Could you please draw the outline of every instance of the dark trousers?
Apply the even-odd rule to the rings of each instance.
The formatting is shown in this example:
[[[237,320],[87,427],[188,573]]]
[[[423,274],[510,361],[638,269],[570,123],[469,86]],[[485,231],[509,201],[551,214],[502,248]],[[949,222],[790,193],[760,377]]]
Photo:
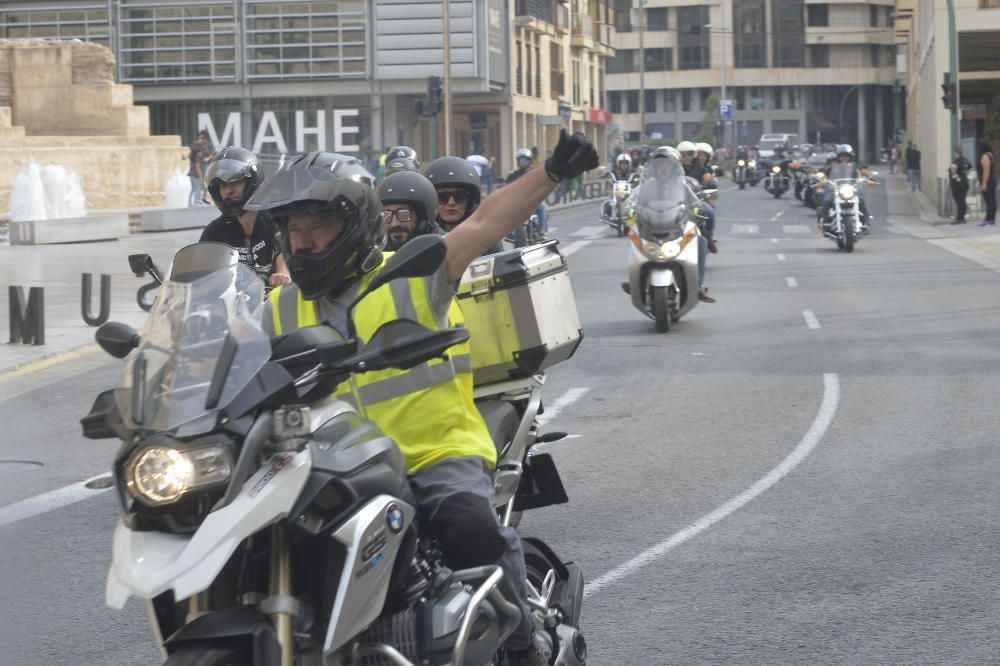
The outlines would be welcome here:
[[[956,207],[956,221],[964,221],[967,211],[966,197],[968,192],[968,183],[956,183],[956,181],[952,181],[952,194]]]
[[[996,193],[996,182],[991,179],[983,193],[986,207],[986,214],[984,219],[990,221],[995,221],[997,208]]]

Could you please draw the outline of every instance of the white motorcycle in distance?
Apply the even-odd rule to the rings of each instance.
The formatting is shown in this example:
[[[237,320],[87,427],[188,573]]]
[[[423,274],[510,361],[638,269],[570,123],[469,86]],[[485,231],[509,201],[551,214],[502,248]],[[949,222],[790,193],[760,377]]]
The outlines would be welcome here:
[[[129,360],[118,387],[100,394],[82,424],[87,438],[122,440],[113,468],[120,513],[106,587],[107,605],[120,610],[131,596],[145,602],[152,632],[168,666],[445,666],[505,664],[504,642],[520,620],[521,611],[498,592],[503,570],[494,565],[455,570],[443,566],[440,545],[420,523],[402,454],[392,440],[333,391],[355,374],[392,368],[408,369],[436,360],[470,336],[464,326],[431,330],[407,318],[386,322],[363,344],[354,334],[353,305],[392,280],[434,274],[447,251],[441,238],[427,234],[402,247],[346,310],[346,338],[329,325],[308,326],[272,340],[260,327],[264,285],[228,245],[199,243],[180,249],[141,334],[124,325],[109,322],[97,329],[98,343],[113,356]],[[580,666],[586,662],[586,642],[576,628],[582,606],[583,582],[579,566],[559,561],[543,541],[524,539],[529,605],[553,639],[553,665]],[[513,416],[498,445],[506,465],[497,474],[499,513],[517,512],[519,498],[531,509],[563,500],[553,462],[542,475],[526,448],[544,439],[533,426],[540,394],[529,386],[530,404],[522,422]],[[146,254],[129,258],[134,272],[155,269]]]
[[[698,263],[701,250],[698,210],[699,197],[688,186],[680,164],[671,159],[668,177],[655,177],[651,174],[644,179],[635,196],[630,220],[628,261],[629,280],[622,288],[630,294],[634,307],[655,321],[657,332],[670,332],[672,324],[694,308],[699,301]],[[701,194],[710,195],[715,190],[704,190]]]
[[[626,236],[628,225],[629,200],[633,191],[633,187],[636,183],[636,173],[625,179],[619,179],[615,172],[604,167],[600,167],[598,171],[598,177],[606,177],[612,182],[612,191],[610,200],[611,206],[610,217],[606,212],[602,204],[602,211],[601,220],[616,231],[618,237]]]
[[[826,217],[817,219],[821,234],[837,243],[839,249],[851,254],[860,239],[870,233],[870,223],[862,214],[860,206],[860,189],[866,185],[873,186],[878,183],[865,176],[857,178],[827,180],[826,187],[833,191],[833,204],[829,207]]]

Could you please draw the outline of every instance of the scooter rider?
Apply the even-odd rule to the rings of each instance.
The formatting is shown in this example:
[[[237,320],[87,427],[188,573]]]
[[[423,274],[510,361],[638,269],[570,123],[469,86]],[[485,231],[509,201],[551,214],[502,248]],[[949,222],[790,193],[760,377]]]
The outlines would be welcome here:
[[[441,232],[435,223],[438,207],[437,192],[429,180],[421,173],[410,171],[401,171],[388,176],[378,187],[378,197],[382,205],[381,215],[387,239],[386,250],[396,251],[413,238],[420,235]]]
[[[685,176],[693,178],[703,187],[714,187],[715,180],[714,174],[696,159],[697,146],[689,141],[681,141],[676,148],[681,155]],[[703,212],[707,219],[706,228],[706,233],[708,252],[717,253],[718,249],[714,236],[716,224],[716,216],[714,208],[709,202],[703,202],[701,206]]]
[[[632,170],[632,158],[626,153],[622,153],[617,157],[615,165],[614,174],[617,180],[629,180],[634,188],[638,183],[638,172]],[[615,200],[613,191],[611,195],[603,204],[603,217],[610,220]]]
[[[836,148],[837,160],[828,167],[828,184],[823,194],[822,202],[817,212],[818,218],[823,225],[828,224],[828,216],[834,202],[835,192],[832,182],[838,179],[857,179],[863,177],[867,177],[869,173],[867,169],[861,167],[854,162],[853,149],[849,144],[838,144]],[[859,188],[857,193],[862,224],[868,227],[871,219],[868,212],[862,192]]]
[[[339,386],[335,394],[353,402],[388,436],[395,440],[410,470],[410,482],[420,511],[440,540],[448,567],[459,568],[497,563],[504,569],[500,591],[522,609],[522,621],[506,643],[510,664],[549,664],[552,644],[544,631],[533,631],[533,616],[526,603],[526,580],[522,546],[515,530],[500,526],[492,506],[494,491],[491,471],[496,463],[496,449],[474,404],[468,342],[451,348],[448,359],[407,370],[388,369],[357,376]],[[385,264],[383,252],[384,229],[371,175],[359,165],[329,153],[311,153],[293,158],[253,196],[250,209],[271,211],[279,227],[294,283],[272,291],[264,317],[265,328],[278,335],[323,321],[342,331],[349,300],[374,278]],[[559,183],[598,166],[598,155],[585,135],[563,132],[545,167],[527,175],[518,183],[492,195],[466,220],[445,236],[447,253],[444,264],[430,277],[398,280],[373,292],[355,307],[353,321],[360,340],[366,344],[379,326],[407,314],[430,328],[463,321],[455,297],[455,286],[472,260],[521,224]]]
[[[517,164],[517,168],[511,171],[505,179],[506,184],[511,184],[527,173],[531,168],[533,159],[531,150],[527,148],[521,148],[516,152],[515,159]],[[543,234],[548,234],[548,223],[547,210],[543,201],[535,211],[538,215],[540,227]]]
[[[478,208],[482,200],[480,185],[481,180],[474,166],[463,157],[447,156],[436,159],[428,165],[425,174],[436,190],[437,202],[437,224],[445,232],[452,231],[471,216]],[[498,242],[489,248],[486,254],[491,254],[503,251],[502,243]]]
[[[264,180],[261,160],[252,152],[240,147],[225,147],[207,168],[206,175],[207,188],[221,215],[206,226],[201,235],[200,242],[218,242],[226,244],[236,249],[239,255],[239,262],[249,267],[270,287],[286,284],[291,280],[285,261],[280,252],[276,238],[277,230],[265,217],[259,216],[256,211],[246,210],[244,206]]]

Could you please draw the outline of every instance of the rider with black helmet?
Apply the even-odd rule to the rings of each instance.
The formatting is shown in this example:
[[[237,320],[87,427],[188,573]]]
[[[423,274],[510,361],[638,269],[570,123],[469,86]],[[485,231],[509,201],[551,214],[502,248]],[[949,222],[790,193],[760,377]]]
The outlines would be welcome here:
[[[419,172],[417,164],[411,159],[403,157],[397,157],[386,162],[385,169],[385,177],[387,177],[401,171],[410,172]]]
[[[271,287],[288,283],[290,275],[275,238],[277,230],[273,225],[255,211],[246,210],[244,206],[263,181],[262,165],[258,157],[248,149],[226,146],[209,166],[206,173],[209,193],[222,214],[206,226],[200,238],[200,242],[218,242],[228,244],[239,252],[239,262],[249,267]]]
[[[471,216],[479,206],[482,200],[480,185],[480,177],[474,166],[467,160],[460,157],[447,156],[436,159],[428,165],[425,174],[436,190],[438,203],[437,214],[437,224],[445,232],[451,231]],[[503,251],[502,242],[489,247],[485,254],[492,254]]]
[[[414,170],[419,169],[420,163],[417,152],[414,148],[406,145],[398,145],[389,149],[386,154],[386,164],[397,159],[405,159],[413,163]]]
[[[496,465],[496,449],[473,401],[471,367],[467,343],[453,347],[447,358],[406,370],[390,368],[357,376],[339,386],[335,394],[358,401],[369,419],[397,443],[410,472],[410,484],[421,512],[441,542],[447,565],[453,569],[498,563],[505,573],[498,588],[522,609],[522,621],[506,642],[509,663],[539,665],[551,662],[551,642],[544,631],[533,632],[532,614],[527,605],[523,551],[515,530],[500,526],[491,503],[494,493],[490,471]],[[279,227],[294,282],[271,292],[263,320],[266,331],[279,335],[323,321],[343,332],[348,301],[383,269],[384,228],[371,174],[357,163],[329,153],[312,153],[291,159],[247,203],[249,210],[270,211]],[[353,328],[364,345],[381,325],[408,315],[428,327],[460,323],[463,317],[455,299],[455,286],[472,261],[517,227],[559,183],[598,166],[598,155],[584,134],[563,134],[545,167],[525,176],[520,182],[491,196],[475,213],[445,236],[446,256],[438,270],[428,277],[401,279],[376,290],[358,303],[353,312]]]
[[[521,148],[516,152],[515,159],[518,168],[511,171],[505,179],[505,183],[509,185],[522,177],[532,168],[533,156],[531,149],[525,148]],[[539,225],[543,234],[548,232],[548,222],[547,209],[544,202],[536,210],[539,220]]]
[[[429,180],[419,172],[401,171],[388,176],[378,187],[378,196],[383,208],[382,217],[387,237],[387,250],[397,250],[414,237],[439,231],[435,223],[438,206],[437,192]]]

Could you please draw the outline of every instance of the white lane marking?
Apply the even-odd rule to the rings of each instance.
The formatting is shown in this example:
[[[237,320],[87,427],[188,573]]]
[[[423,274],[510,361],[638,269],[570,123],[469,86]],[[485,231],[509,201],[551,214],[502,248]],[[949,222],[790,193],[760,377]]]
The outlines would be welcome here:
[[[793,288],[798,286],[798,284],[796,278],[792,277],[786,277],[786,282],[788,286]]]
[[[625,563],[585,585],[585,597],[604,589],[654,561],[730,515],[772,487],[804,461],[822,439],[833,420],[839,401],[839,379],[836,373],[823,373],[824,393],[820,408],[811,426],[800,442],[786,458],[763,477],[747,489],[716,509]]]
[[[787,208],[776,213],[771,219],[771,221],[776,221],[781,218],[784,213],[787,209]]]
[[[587,245],[592,241],[590,240],[584,240],[582,241],[576,241],[570,244],[565,247],[560,249],[561,254],[565,257],[569,256],[574,253],[578,250]]]
[[[585,237],[600,236],[607,227],[603,226],[584,226],[572,232],[569,236],[576,237]]]
[[[759,233],[759,225],[755,224],[732,224],[731,234],[755,234]]]
[[[791,234],[811,234],[813,233],[809,226],[802,224],[787,224],[783,226],[783,232]]]
[[[772,238],[770,239],[772,243],[778,243],[779,241],[779,239],[777,238]]]
[[[777,253],[777,255],[776,256],[778,261],[784,261],[786,260],[786,256],[782,253]]]
[[[558,416],[560,412],[582,398],[590,389],[586,387],[569,388],[569,390],[550,405],[545,405],[545,413],[536,418],[539,424],[544,424]]]
[[[93,489],[87,488],[86,483],[109,475],[103,474],[98,476],[45,493],[0,507],[0,526],[6,525],[54,510],[89,498],[103,493],[111,488]]]
[[[806,309],[802,311],[802,313],[804,318],[809,329],[816,330],[821,328],[820,324],[817,317],[811,310]]]

